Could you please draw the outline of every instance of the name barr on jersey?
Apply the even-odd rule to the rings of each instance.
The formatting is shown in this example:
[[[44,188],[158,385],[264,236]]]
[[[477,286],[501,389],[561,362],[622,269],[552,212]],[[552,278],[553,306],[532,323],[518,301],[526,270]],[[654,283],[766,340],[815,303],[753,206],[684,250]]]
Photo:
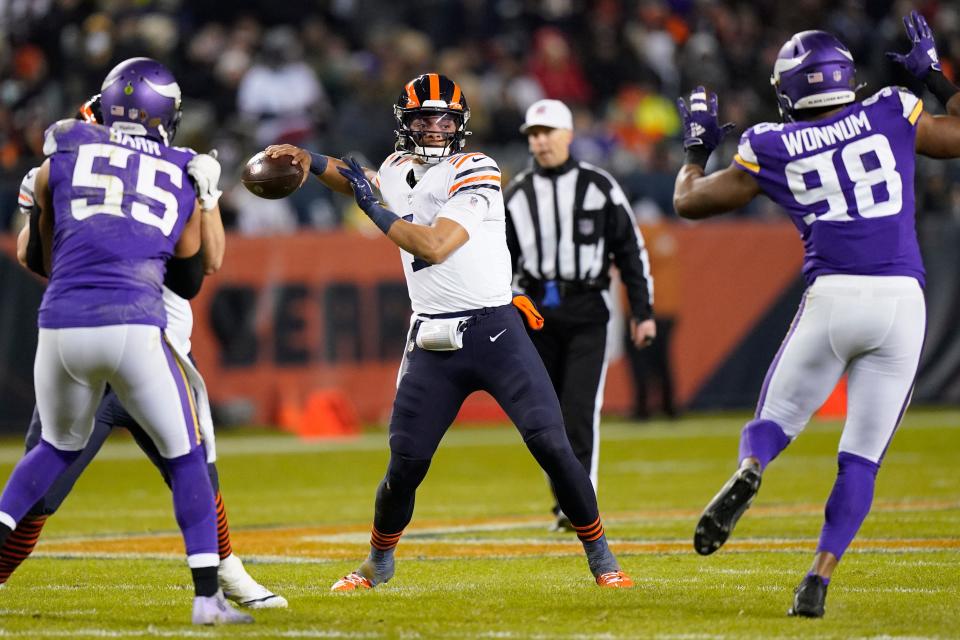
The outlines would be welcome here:
[[[872,127],[866,112],[860,111],[851,114],[834,123],[823,126],[799,129],[780,135],[788,153],[792,157],[805,152],[815,151],[825,147],[834,145],[838,142],[850,140],[860,136],[863,131],[873,131]]]
[[[137,151],[151,154],[157,156],[162,156],[159,142],[150,138],[139,136],[133,136],[114,129],[109,129],[109,142],[119,144],[132,148]]]

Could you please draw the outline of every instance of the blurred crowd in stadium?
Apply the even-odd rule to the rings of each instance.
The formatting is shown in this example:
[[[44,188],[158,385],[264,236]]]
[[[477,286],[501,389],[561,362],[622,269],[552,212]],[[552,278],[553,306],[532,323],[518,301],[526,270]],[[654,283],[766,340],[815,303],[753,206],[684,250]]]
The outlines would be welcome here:
[[[681,161],[675,98],[699,83],[719,92],[723,119],[735,122],[738,131],[759,121],[779,120],[768,77],[778,49],[791,33],[806,27],[834,31],[853,51],[866,93],[892,83],[923,91],[883,56],[886,50],[908,50],[900,18],[914,8],[922,10],[934,30],[948,77],[960,63],[960,6],[950,2],[874,0],[713,1],[707,0],[281,0],[4,0],[0,7],[0,224],[5,230],[16,224],[15,199],[21,175],[40,162],[43,130],[54,120],[71,115],[117,61],[136,55],[152,56],[172,68],[184,92],[184,117],[176,143],[203,151],[216,147],[224,164],[223,205],[227,225],[247,234],[287,233],[301,227],[326,228],[366,223],[345,198],[334,199],[313,181],[286,201],[263,201],[248,194],[238,183],[241,165],[252,153],[273,142],[288,142],[333,155],[358,154],[372,167],[392,150],[394,125],[391,107],[404,83],[421,72],[440,71],[463,85],[472,110],[470,146],[496,157],[508,178],[528,163],[525,139],[517,132],[527,106],[541,97],[559,98],[575,109],[575,155],[614,172],[632,200],[641,223],[674,218],[671,202],[674,175]],[[918,205],[923,214],[960,217],[960,162],[921,162],[918,166]],[[741,215],[762,219],[779,219],[777,208],[762,200]],[[713,162],[729,163],[736,134]],[[930,95],[925,108],[941,111]]]

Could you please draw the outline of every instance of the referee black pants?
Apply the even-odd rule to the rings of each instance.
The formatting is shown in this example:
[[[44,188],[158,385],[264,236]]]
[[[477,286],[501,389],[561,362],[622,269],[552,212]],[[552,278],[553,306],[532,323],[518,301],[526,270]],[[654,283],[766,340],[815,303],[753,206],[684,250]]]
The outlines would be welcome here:
[[[544,363],[559,398],[566,431],[575,455],[590,476],[595,488],[597,483],[597,463],[598,457],[600,410],[603,399],[603,387],[606,371],[606,348],[607,322],[566,322],[562,319],[547,317],[543,330],[531,333],[532,340]],[[555,504],[555,512],[560,508]]]

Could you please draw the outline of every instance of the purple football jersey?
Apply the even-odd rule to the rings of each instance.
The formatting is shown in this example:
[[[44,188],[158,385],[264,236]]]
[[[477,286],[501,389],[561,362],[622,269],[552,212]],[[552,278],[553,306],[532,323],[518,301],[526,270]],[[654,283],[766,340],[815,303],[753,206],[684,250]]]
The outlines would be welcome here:
[[[195,206],[196,192],[186,173],[186,164],[194,154],[191,150],[168,147],[147,137],[131,136],[102,126],[66,119],[51,126],[46,133],[44,151],[50,162],[49,186],[53,200],[54,227],[51,276],[39,311],[38,325],[44,328],[88,327],[122,324],[144,324],[166,327],[166,319],[161,291],[167,262]]]
[[[865,100],[848,105],[828,118],[813,121],[757,124],[742,135],[734,164],[755,177],[764,193],[787,211],[800,233],[805,246],[804,277],[809,284],[822,274],[881,275],[912,276],[924,285],[924,270],[916,234],[914,184],[916,123],[922,112],[922,101],[905,89],[887,87]]]

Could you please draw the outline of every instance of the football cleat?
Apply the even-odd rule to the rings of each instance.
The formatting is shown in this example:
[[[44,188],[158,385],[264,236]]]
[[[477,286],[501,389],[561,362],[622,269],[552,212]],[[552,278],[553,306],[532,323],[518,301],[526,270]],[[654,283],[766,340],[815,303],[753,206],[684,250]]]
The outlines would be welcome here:
[[[815,618],[823,617],[825,612],[825,598],[828,585],[824,584],[823,579],[817,575],[807,575],[795,589],[793,607],[788,610],[788,615]]]
[[[356,572],[353,572],[335,582],[331,588],[331,591],[340,592],[367,590],[372,589],[374,585],[370,580]]]
[[[196,596],[194,599],[192,615],[192,624],[197,625],[238,624],[253,624],[254,620],[250,615],[234,609],[225,598],[222,590],[218,590],[214,596]]]
[[[761,471],[756,465],[739,469],[728,481],[705,509],[696,527],[694,539],[695,551],[701,555],[708,555],[716,551],[726,542],[736,523],[752,502],[759,489],[761,481]]]
[[[628,575],[621,570],[604,573],[596,577],[596,582],[599,587],[604,588],[630,588],[634,587],[634,582]]]
[[[225,559],[221,560],[218,571],[218,582],[226,598],[235,602],[242,607],[254,609],[269,608],[285,608],[289,605],[286,599],[274,593],[260,584],[248,574],[239,558],[232,554]]]

